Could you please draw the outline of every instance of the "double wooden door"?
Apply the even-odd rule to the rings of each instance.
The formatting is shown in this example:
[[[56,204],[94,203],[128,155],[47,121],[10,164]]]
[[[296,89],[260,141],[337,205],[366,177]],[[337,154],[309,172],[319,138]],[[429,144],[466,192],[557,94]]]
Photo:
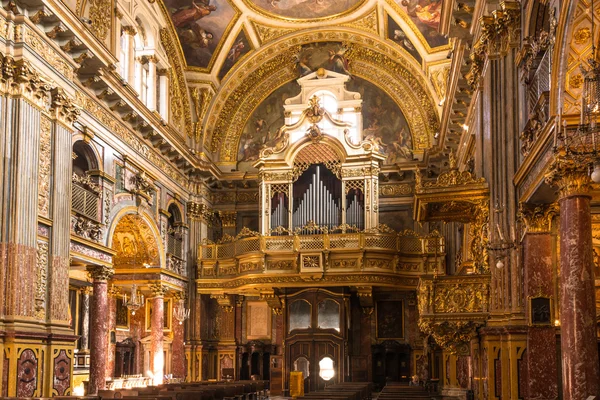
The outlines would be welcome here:
[[[341,338],[325,334],[315,338],[298,338],[291,341],[286,344],[286,351],[288,363],[287,367],[288,371],[302,371],[304,376],[305,392],[320,390],[331,384],[344,381],[345,369],[345,365],[343,355],[343,341]],[[333,377],[328,380],[321,378],[322,366],[327,364],[327,357],[333,361]],[[323,375],[327,375],[327,371],[323,371]]]

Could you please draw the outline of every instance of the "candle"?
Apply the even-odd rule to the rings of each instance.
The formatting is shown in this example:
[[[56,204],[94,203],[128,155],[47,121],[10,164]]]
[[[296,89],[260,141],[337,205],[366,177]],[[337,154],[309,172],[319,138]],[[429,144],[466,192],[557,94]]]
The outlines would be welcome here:
[[[503,240],[504,242],[504,237],[501,231],[500,227],[498,223],[496,223],[496,226],[498,234],[502,242]]]

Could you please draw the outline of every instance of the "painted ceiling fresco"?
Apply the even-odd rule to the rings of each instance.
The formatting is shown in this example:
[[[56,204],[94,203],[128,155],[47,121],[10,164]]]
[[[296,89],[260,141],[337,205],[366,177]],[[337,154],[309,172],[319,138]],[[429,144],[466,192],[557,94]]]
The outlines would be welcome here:
[[[225,60],[219,71],[218,75],[219,79],[223,79],[226,75],[238,61],[242,59],[251,49],[251,45],[244,31],[242,29],[234,41],[232,46],[230,47]]]
[[[405,32],[392,17],[388,16],[387,26],[388,28],[387,33],[387,37],[405,50],[420,64],[422,63],[422,57],[419,53],[415,46],[409,38]]]
[[[209,67],[214,54],[217,53],[229,30],[236,14],[234,8],[225,0],[164,0],[166,8],[170,14],[172,22],[178,36],[188,67],[198,67],[204,69]]]
[[[213,72],[221,80],[248,53],[264,39],[257,31],[253,21],[259,18],[268,18],[273,20],[273,27],[293,32],[306,27],[316,20],[330,25],[339,18],[355,13],[358,18],[363,18],[365,0],[164,0],[165,8],[170,17],[181,47],[187,66],[202,72]],[[447,39],[437,32],[440,22],[442,0],[380,0],[376,8],[392,7],[394,11],[386,8],[382,30],[386,30],[386,37],[399,45],[421,64],[423,56],[408,37],[414,38],[415,34],[407,35],[407,30],[414,29],[419,40],[424,44],[428,51],[448,44]],[[395,17],[386,15],[391,12]],[[235,40],[231,40],[231,36],[236,36]],[[286,24],[294,24],[284,28]],[[243,15],[242,21],[238,17]],[[404,21],[401,25],[398,21]]]
[[[364,79],[350,74],[350,66],[344,54],[347,50],[341,43],[331,42],[304,45],[296,58],[299,78],[321,67],[330,70],[350,75],[352,79],[346,85],[348,90],[360,93],[363,100],[362,108],[363,124],[363,138],[377,141],[386,157],[384,164],[395,164],[412,160],[413,141],[408,123],[400,108],[383,89]],[[280,127],[284,125],[284,118],[283,107],[285,100],[296,95],[300,92],[300,88],[295,80],[282,86],[270,94],[256,109],[247,122],[240,140],[238,154],[238,162],[247,165],[239,165],[243,169],[248,168],[250,163],[257,160],[262,147],[270,145],[275,138]]]
[[[250,0],[249,5],[254,7],[263,12],[285,18],[298,19],[310,19],[328,17],[347,12],[360,5],[365,0]]]
[[[442,0],[394,0],[412,21],[423,36],[431,48],[446,45],[449,41],[438,32],[441,14]]]

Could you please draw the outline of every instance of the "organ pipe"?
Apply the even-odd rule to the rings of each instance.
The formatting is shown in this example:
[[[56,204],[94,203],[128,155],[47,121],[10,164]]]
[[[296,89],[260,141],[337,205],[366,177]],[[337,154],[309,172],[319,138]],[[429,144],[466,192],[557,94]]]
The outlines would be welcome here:
[[[302,227],[306,225],[311,221],[320,226],[324,226],[331,228],[341,224],[341,182],[325,169],[321,170],[322,166],[318,165],[310,171],[310,175],[303,175],[299,181],[293,185],[299,185],[297,190],[294,195],[292,218],[294,228]]]

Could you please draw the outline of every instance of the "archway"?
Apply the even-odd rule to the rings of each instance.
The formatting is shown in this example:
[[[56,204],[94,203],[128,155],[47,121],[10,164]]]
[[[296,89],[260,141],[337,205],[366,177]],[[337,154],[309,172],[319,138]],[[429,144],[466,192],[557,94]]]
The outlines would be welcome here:
[[[151,282],[161,278],[153,278],[157,269],[164,265],[163,247],[157,227],[153,220],[143,213],[132,213],[136,210],[132,207],[123,209],[116,217],[108,239],[109,245],[116,253],[113,257],[113,263],[115,271],[113,282],[115,296],[110,305],[114,310],[114,317],[109,320],[109,329],[111,333],[111,341],[108,352],[108,375],[117,374],[121,371],[128,371],[128,375],[154,376],[153,367],[149,362],[147,352],[142,344],[149,340],[151,334],[149,320],[151,313],[148,303],[145,299],[149,294],[148,288]],[[129,358],[120,357],[117,344],[122,342],[133,343]],[[126,301],[131,301],[135,297],[139,306],[133,308],[128,306]],[[169,311],[168,306],[164,306],[167,315]],[[163,371],[169,371],[168,364]],[[166,348],[167,353],[171,349]]]

